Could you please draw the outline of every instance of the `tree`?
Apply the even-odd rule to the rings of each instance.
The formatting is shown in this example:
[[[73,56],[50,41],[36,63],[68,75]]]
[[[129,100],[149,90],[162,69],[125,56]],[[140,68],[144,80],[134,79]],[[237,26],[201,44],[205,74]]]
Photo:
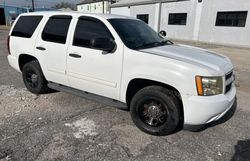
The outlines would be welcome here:
[[[58,9],[65,8],[69,8],[73,10],[76,10],[76,5],[73,3],[65,2],[61,2],[59,3],[54,6],[53,7],[53,8]]]

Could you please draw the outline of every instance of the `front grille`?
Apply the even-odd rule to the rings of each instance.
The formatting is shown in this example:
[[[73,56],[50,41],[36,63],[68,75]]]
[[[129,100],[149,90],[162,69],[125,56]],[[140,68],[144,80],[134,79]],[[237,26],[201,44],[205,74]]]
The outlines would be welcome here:
[[[225,93],[227,93],[231,90],[232,84],[231,82],[230,84],[226,86]]]
[[[226,76],[226,80],[230,79],[232,77],[233,73],[234,72],[229,72]]]
[[[229,72],[227,75],[226,73],[225,80],[226,78],[225,85],[225,93],[227,93],[231,90],[234,79],[233,76],[233,71]]]

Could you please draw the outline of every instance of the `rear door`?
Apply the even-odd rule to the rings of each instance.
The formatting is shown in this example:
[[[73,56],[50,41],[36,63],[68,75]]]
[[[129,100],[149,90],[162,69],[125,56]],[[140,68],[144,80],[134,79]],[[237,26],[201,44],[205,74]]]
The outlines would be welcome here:
[[[103,22],[98,19],[84,16],[79,18],[76,26],[75,31],[72,42],[70,43],[67,56],[68,56],[67,71],[68,76],[71,87],[79,89],[100,95],[115,99],[119,99],[119,93],[120,85],[122,70],[123,46],[118,45],[115,51],[111,53],[106,53],[100,50],[94,49],[90,47],[90,42],[95,38],[108,38],[115,39],[108,28]]]
[[[66,75],[66,65],[68,38],[69,29],[71,24],[72,18],[72,16],[66,15],[53,15],[53,16],[46,18],[48,19],[46,23],[45,23],[40,35],[38,35],[37,42],[35,47],[37,56],[39,56],[39,60],[43,66],[43,71],[47,79],[47,80],[66,85],[68,85],[68,79]]]

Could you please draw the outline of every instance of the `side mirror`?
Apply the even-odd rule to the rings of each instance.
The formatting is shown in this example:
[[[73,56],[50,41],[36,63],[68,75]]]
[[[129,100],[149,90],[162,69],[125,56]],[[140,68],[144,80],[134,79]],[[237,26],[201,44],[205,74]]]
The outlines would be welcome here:
[[[115,49],[116,45],[115,41],[113,39],[107,38],[94,38],[96,39],[92,39],[91,43],[91,47],[95,49],[102,50],[106,52],[111,52]]]
[[[164,37],[168,36],[167,35],[166,31],[163,30],[159,32],[160,36]]]

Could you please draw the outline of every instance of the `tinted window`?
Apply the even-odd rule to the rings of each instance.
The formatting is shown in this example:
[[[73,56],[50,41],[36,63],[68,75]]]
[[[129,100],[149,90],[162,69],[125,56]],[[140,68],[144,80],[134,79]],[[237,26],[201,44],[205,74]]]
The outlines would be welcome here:
[[[11,36],[14,36],[27,38],[31,38],[33,34],[41,20],[42,20],[43,16],[21,16],[18,20],[18,21],[15,26],[12,32]]]
[[[66,43],[67,35],[69,27],[72,17],[70,16],[52,16],[48,21],[43,31],[42,35],[42,39],[45,41],[47,41],[52,42],[65,44]]]
[[[169,19],[168,24],[171,25],[186,25],[187,17],[187,13],[170,13],[169,15]]]
[[[113,38],[111,34],[105,25],[100,21],[94,19],[82,18],[83,19],[79,19],[76,27],[73,44],[75,46],[86,47],[90,47],[90,43],[92,39],[99,38]]]
[[[139,14],[138,16],[137,14],[137,19],[139,19],[143,21],[148,24],[149,20],[149,15],[147,14]]]
[[[229,26],[233,27],[231,26],[238,27],[245,27],[247,17],[247,13],[249,12],[245,11],[241,11],[239,12],[219,12],[217,13],[216,26]]]
[[[170,42],[163,38],[148,25],[141,21],[132,19],[110,19],[107,21],[109,21],[119,35],[122,40],[127,47],[138,50],[141,49],[149,48],[166,45]]]

